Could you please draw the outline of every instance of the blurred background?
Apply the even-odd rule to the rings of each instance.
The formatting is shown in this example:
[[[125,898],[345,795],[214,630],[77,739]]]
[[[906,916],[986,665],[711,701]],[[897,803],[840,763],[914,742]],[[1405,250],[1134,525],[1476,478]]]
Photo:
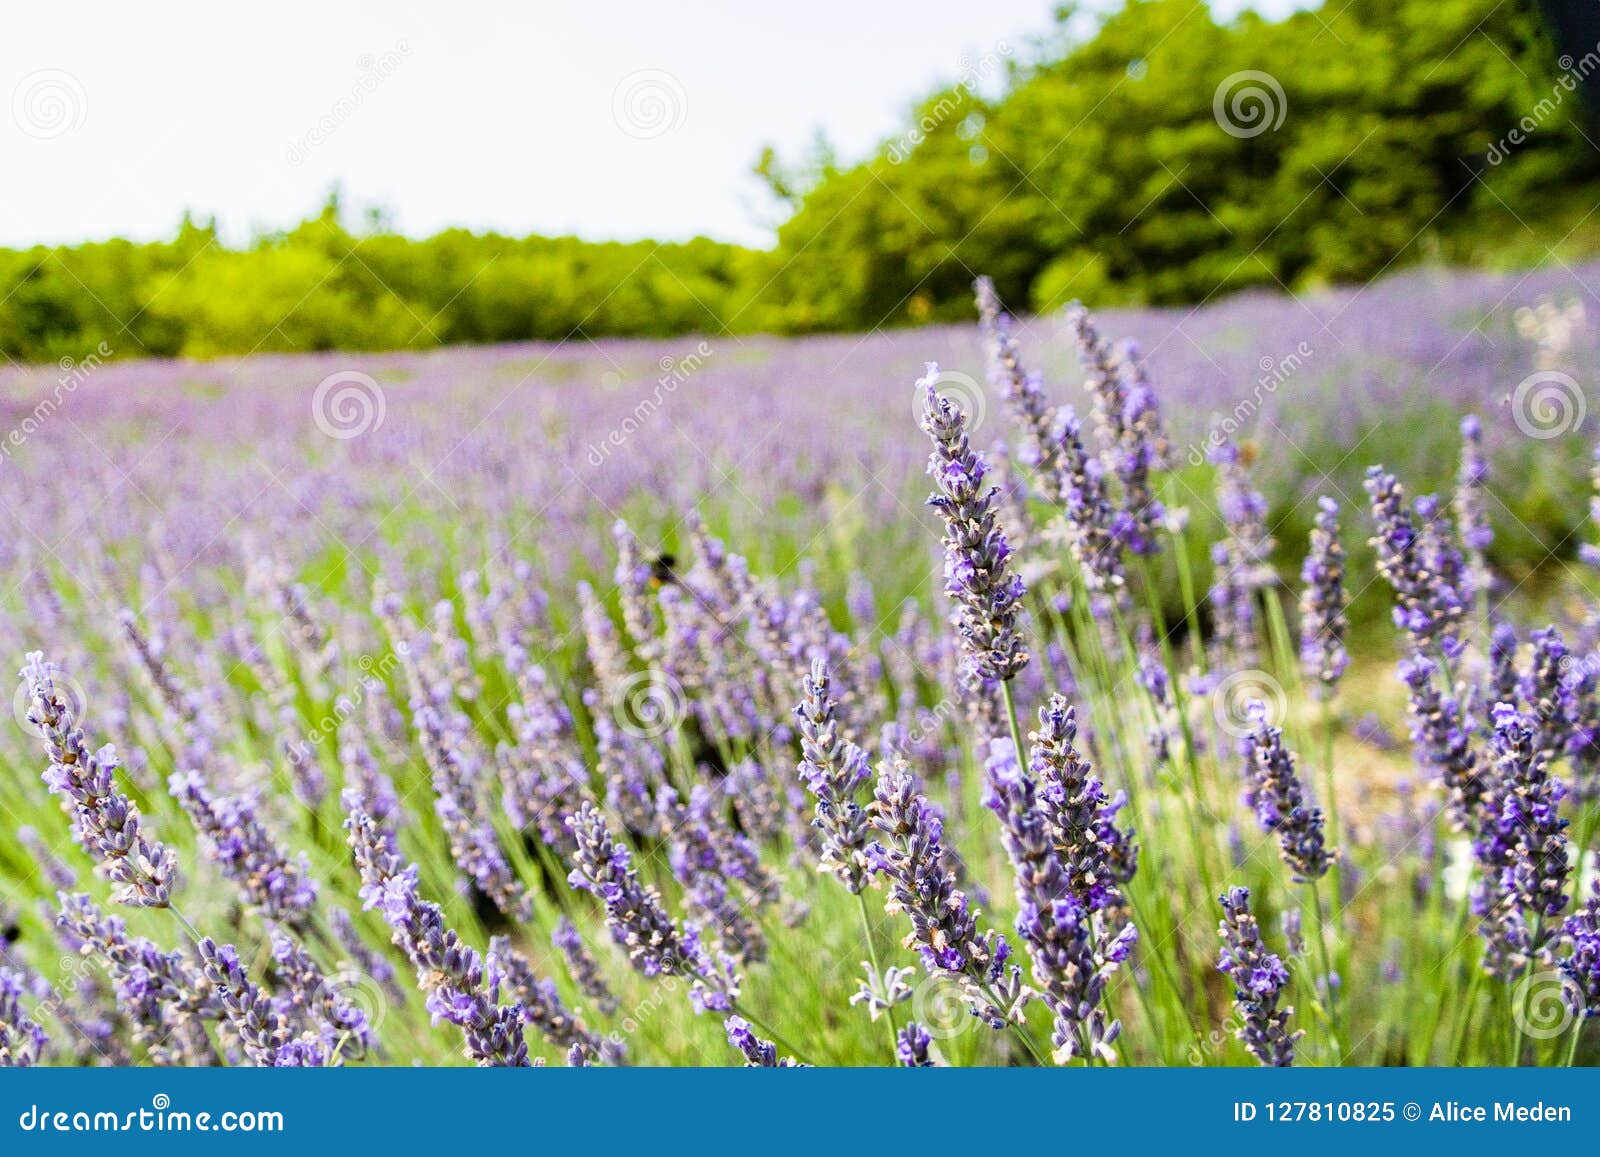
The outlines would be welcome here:
[[[537,6],[390,4],[378,12],[287,2],[247,35],[220,27],[203,4],[165,5],[159,18],[111,4],[10,11],[0,43],[0,85],[12,98],[0,128],[0,354],[13,363],[48,362],[102,348],[117,357],[323,350],[420,350],[447,344],[681,334],[863,331],[969,318],[972,274],[986,271],[1016,309],[1047,312],[1076,297],[1097,306],[1194,305],[1256,287],[1299,294],[1426,264],[1504,271],[1577,264],[1600,249],[1600,148],[1592,95],[1600,77],[1596,5],[1528,0],[1329,0],[1322,4],[1135,0],[1124,4],[816,2],[790,11],[698,0],[692,3]]]

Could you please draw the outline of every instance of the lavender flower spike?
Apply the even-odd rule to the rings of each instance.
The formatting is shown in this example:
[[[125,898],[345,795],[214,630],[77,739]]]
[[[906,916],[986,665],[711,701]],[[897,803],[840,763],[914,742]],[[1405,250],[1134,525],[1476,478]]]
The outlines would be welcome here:
[[[747,1020],[734,1014],[726,1019],[725,1027],[730,1044],[744,1055],[746,1068],[770,1068],[799,1067],[797,1062],[790,1058],[779,1059],[776,1044],[758,1036]]]
[[[1591,883],[1590,895],[1582,909],[1566,919],[1563,930],[1571,943],[1571,951],[1558,967],[1566,980],[1566,1002],[1574,1014],[1589,1019],[1600,1017],[1600,878]]]
[[[1284,1067],[1293,1064],[1295,1043],[1304,1033],[1289,1031],[1287,1025],[1294,1008],[1279,1005],[1279,1000],[1289,981],[1289,974],[1280,957],[1266,950],[1257,922],[1250,909],[1248,889],[1236,886],[1219,898],[1224,914],[1219,929],[1223,944],[1218,969],[1229,976],[1235,985],[1235,1006],[1241,1021],[1235,1035],[1263,1066]]]
[[[1254,700],[1246,709],[1254,728],[1241,742],[1241,753],[1245,759],[1246,805],[1252,808],[1263,830],[1277,835],[1282,857],[1298,882],[1314,881],[1327,873],[1333,858],[1324,845],[1322,809],[1309,805],[1297,771],[1293,754],[1283,745],[1281,729],[1268,723],[1266,704]]]
[[[1027,995],[1018,966],[1006,964],[1011,951],[1003,938],[990,931],[980,933],[965,894],[955,886],[955,874],[943,845],[942,819],[919,790],[914,776],[901,757],[893,754],[880,771],[875,790],[873,824],[884,840],[867,849],[871,868],[890,882],[886,912],[906,914],[913,927],[903,943],[917,949],[930,976],[939,971],[957,978],[971,1012],[997,1030],[1020,1016]]]
[[[739,979],[728,959],[715,964],[692,927],[679,928],[666,911],[657,889],[640,882],[627,848],[617,844],[600,809],[588,801],[566,822],[577,843],[569,884],[574,888],[594,893],[605,905],[608,923],[617,942],[626,948],[636,968],[646,976],[687,974],[693,978],[690,996],[697,1010],[731,1011],[739,990]]]
[[[601,1013],[609,1015],[617,1009],[617,999],[610,989],[598,964],[588,949],[575,925],[564,915],[559,918],[552,936],[552,944],[563,954],[569,973],[582,992],[595,1002],[595,1006]]]
[[[36,1064],[48,1042],[45,1031],[25,1014],[20,1003],[26,987],[21,973],[12,969],[0,968],[0,1068],[13,1067],[30,1067]]]
[[[993,740],[984,803],[1001,818],[1004,843],[1014,868],[1019,911],[1015,928],[1032,955],[1034,981],[1055,1018],[1053,1041],[1058,1061],[1094,1055],[1108,1062],[1116,1057],[1111,1046],[1120,1033],[1120,1021],[1108,1020],[1100,1005],[1109,978],[1130,953],[1138,933],[1130,923],[1108,938],[1087,907],[1073,893],[1037,797],[1037,782],[1021,769],[1009,738]]]
[[[1300,574],[1305,587],[1301,597],[1301,662],[1314,694],[1320,697],[1330,695],[1350,662],[1345,643],[1347,627],[1346,609],[1347,597],[1344,587],[1345,553],[1340,542],[1339,503],[1323,495],[1318,501],[1318,510],[1310,536],[1310,546]]]
[[[248,977],[232,945],[219,945],[209,937],[203,937],[197,946],[202,973],[214,990],[247,1058],[256,1066],[277,1067],[285,1062],[323,1064],[326,1059],[319,1044],[309,1041],[297,1042],[303,1047],[285,1051],[293,1040],[290,1026],[276,1002]]]
[[[1452,825],[1457,830],[1474,830],[1488,783],[1471,742],[1469,724],[1456,697],[1441,694],[1435,682],[1437,665],[1419,652],[1399,664],[1399,674],[1410,690],[1409,709],[1412,719],[1411,735],[1419,762],[1432,771],[1444,787]]]
[[[379,908],[392,929],[392,942],[404,952],[416,969],[419,983],[428,993],[426,1004],[435,1021],[447,1020],[461,1028],[465,1041],[464,1054],[482,1066],[526,1067],[529,1062],[519,1006],[498,1006],[493,988],[487,988],[480,955],[445,926],[442,908],[419,897],[416,864],[404,864],[394,849],[394,838],[369,815],[353,809],[346,822],[347,836],[362,883],[360,893],[365,909]]]
[[[897,1046],[896,1053],[899,1064],[904,1067],[936,1067],[937,1063],[931,1054],[932,1038],[925,1028],[913,1021],[908,1023],[897,1035]]]
[[[1075,747],[1078,731],[1075,709],[1061,695],[1053,695],[1046,706],[1039,710],[1039,729],[1030,733],[1029,772],[1038,782],[1038,797],[1072,895],[1091,913],[1111,910],[1123,904],[1118,885],[1132,880],[1138,864],[1138,848],[1131,832],[1120,831],[1114,819],[1126,800],[1122,793],[1110,798],[1089,763]]]
[[[829,695],[829,672],[825,659],[814,658],[809,676],[804,681],[804,697],[795,710],[800,722],[803,758],[799,766],[800,777],[816,800],[814,826],[821,834],[820,867],[836,876],[852,894],[860,894],[867,882],[866,848],[871,828],[865,811],[856,801],[857,792],[871,777],[866,754],[854,744],[841,740],[835,715],[836,701]]]
[[[1024,668],[1029,658],[1018,624],[1024,586],[1009,564],[1011,550],[996,520],[996,491],[984,489],[985,467],[981,457],[969,446],[966,417],[951,401],[937,393],[938,365],[929,362],[927,375],[917,383],[922,395],[922,427],[934,443],[928,467],[937,489],[927,503],[938,510],[945,522],[945,590],[956,607],[952,623],[964,645],[968,669],[981,680],[1008,681]]]
[[[44,662],[42,652],[30,652],[22,672],[31,697],[27,720],[42,733],[51,765],[42,777],[49,789],[69,803],[75,816],[74,835],[87,851],[99,860],[105,875],[119,886],[112,896],[118,902],[141,907],[167,908],[177,872],[176,856],[169,848],[144,836],[137,807],[116,787],[116,752],[108,745],[91,755],[70,706],[55,687],[50,666]]]

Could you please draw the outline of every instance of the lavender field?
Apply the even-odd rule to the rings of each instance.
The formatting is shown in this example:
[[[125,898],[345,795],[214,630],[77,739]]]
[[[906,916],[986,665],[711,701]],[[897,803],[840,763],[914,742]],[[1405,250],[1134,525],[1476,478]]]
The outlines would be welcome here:
[[[1500,276],[1428,269],[1314,296],[1247,295],[1189,310],[1068,312],[1013,322],[980,290],[982,324],[805,340],[731,336],[180,362],[115,360],[111,346],[54,365],[0,371],[0,639],[19,677],[0,747],[0,1064],[1244,1065],[1595,1063],[1600,1005],[1600,636],[1590,403],[1600,265]]]

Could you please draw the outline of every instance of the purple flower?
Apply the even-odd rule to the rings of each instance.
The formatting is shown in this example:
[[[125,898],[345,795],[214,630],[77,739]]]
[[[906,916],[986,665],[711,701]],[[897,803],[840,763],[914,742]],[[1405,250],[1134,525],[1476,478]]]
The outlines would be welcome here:
[[[593,893],[605,906],[607,922],[616,941],[626,948],[635,967],[646,976],[687,974],[692,978],[691,999],[698,1010],[729,1011],[739,992],[739,978],[730,959],[714,962],[691,925],[680,929],[666,911],[657,889],[642,883],[632,865],[629,850],[616,842],[601,812],[587,801],[567,822],[576,842],[575,867],[568,877],[572,887]]]
[[[860,893],[868,881],[865,854],[871,828],[865,811],[857,801],[857,792],[872,778],[866,752],[840,737],[835,712],[837,704],[829,693],[829,672],[825,659],[814,659],[810,673],[804,682],[804,697],[794,711],[800,722],[802,756],[798,775],[816,801],[813,825],[820,834],[820,864],[838,878],[852,894]]]
[[[1378,570],[1395,591],[1396,603],[1393,614],[1395,624],[1408,632],[1419,649],[1434,647],[1445,660],[1454,660],[1462,648],[1459,631],[1469,597],[1465,587],[1464,565],[1432,496],[1425,496],[1414,505],[1415,516],[1406,510],[1404,492],[1395,476],[1376,466],[1369,469],[1364,485],[1370,497],[1376,533],[1372,539]]]
[[[482,1066],[526,1066],[529,1062],[518,1006],[499,1007],[491,988],[487,988],[480,955],[445,925],[443,910],[418,894],[416,865],[403,863],[395,849],[392,835],[383,831],[371,816],[353,809],[346,820],[347,836],[362,883],[363,908],[379,908],[392,930],[392,942],[402,950],[417,970],[418,981],[427,993],[426,1007],[435,1020],[447,1020],[462,1029],[465,1055]]]
[[[872,823],[882,839],[866,849],[869,868],[886,879],[890,889],[885,911],[907,915],[913,927],[904,944],[917,949],[928,971],[953,974],[972,1013],[998,1029],[1019,1016],[1026,993],[1021,984],[1019,967],[1006,965],[1010,950],[1002,936],[980,931],[943,846],[943,820],[919,789],[914,776],[899,755],[891,755],[878,774]]]
[[[896,1040],[896,1058],[902,1067],[935,1067],[936,1063],[931,1054],[932,1038],[925,1028],[913,1020],[898,1032]]]
[[[1039,377],[1024,370],[1012,332],[1012,318],[1004,310],[989,278],[978,277],[974,286],[985,343],[988,382],[1005,401],[1021,431],[1018,458],[1031,468],[1040,496],[1052,505],[1062,499],[1058,443],[1054,433],[1057,412],[1045,397]]]
[[[1223,944],[1217,967],[1231,978],[1235,987],[1235,1007],[1241,1021],[1235,1035],[1263,1066],[1285,1067],[1293,1064],[1295,1042],[1304,1034],[1287,1029],[1294,1007],[1278,1003],[1289,982],[1288,970],[1278,956],[1267,951],[1251,908],[1249,889],[1233,887],[1219,898],[1224,914],[1218,930]]]
[[[1566,981],[1566,1000],[1574,1014],[1587,1018],[1600,1017],[1600,878],[1591,884],[1590,894],[1583,907],[1565,920],[1563,930],[1571,945],[1571,951],[1558,965]]]
[[[1117,928],[1096,917],[1073,892],[1037,795],[1035,778],[1022,771],[1010,740],[996,740],[992,744],[984,803],[1000,817],[1004,844],[1013,865],[1019,912],[1015,926],[1033,961],[1033,979],[1054,1017],[1053,1041],[1058,1061],[1094,1055],[1108,1061],[1116,1056],[1111,1046],[1120,1034],[1120,1021],[1109,1020],[1100,1006],[1109,978],[1130,952],[1138,933],[1130,923]]]
[[[22,999],[25,993],[24,979],[21,973],[11,968],[0,968],[0,1068],[15,1067],[30,1067],[36,1065],[49,1041],[44,1030],[25,1013],[22,1007]]]
[[[99,862],[107,877],[119,886],[112,897],[121,903],[143,907],[167,908],[177,872],[176,856],[169,848],[144,836],[138,809],[117,785],[115,773],[118,765],[114,749],[108,745],[91,755],[72,709],[56,688],[50,665],[44,662],[42,652],[30,652],[22,672],[30,698],[27,720],[41,732],[51,764],[42,777],[49,790],[66,800],[74,812],[73,836]]]
[[[588,949],[575,925],[564,915],[558,918],[551,942],[563,955],[570,975],[583,993],[591,998],[600,1012],[609,1015],[617,1009],[617,999],[610,989],[598,964]]]
[[[1310,546],[1302,568],[1301,625],[1300,657],[1307,679],[1311,681],[1314,694],[1329,695],[1348,666],[1349,656],[1344,644],[1347,630],[1344,551],[1339,538],[1339,506],[1331,497],[1323,496],[1318,499],[1318,510],[1310,537]]]
[[[1241,753],[1245,759],[1245,804],[1253,810],[1262,829],[1278,836],[1281,854],[1297,881],[1314,881],[1327,873],[1333,858],[1324,845],[1322,809],[1310,805],[1296,768],[1294,756],[1282,743],[1282,731],[1268,722],[1265,704],[1252,701],[1247,710],[1254,729],[1241,740]]]
[[[191,818],[207,856],[269,920],[281,921],[302,931],[308,926],[317,900],[317,889],[305,854],[292,858],[279,845],[258,816],[258,802],[250,795],[232,796],[211,793],[199,771],[176,772],[169,780],[169,790]]]
[[[1456,698],[1442,694],[1436,684],[1438,666],[1419,652],[1399,664],[1399,672],[1409,691],[1409,709],[1412,720],[1411,736],[1419,762],[1433,773],[1445,790],[1452,826],[1457,830],[1473,830],[1488,782],[1472,746],[1470,725]]]
[[[968,669],[976,678],[1003,681],[1013,678],[1028,662],[1028,653],[1017,623],[1025,587],[1010,567],[1010,549],[996,521],[995,490],[984,488],[985,468],[981,457],[971,449],[967,434],[967,417],[948,399],[937,393],[938,367],[929,362],[927,375],[917,383],[922,395],[922,427],[934,444],[927,468],[937,487],[928,504],[938,510],[945,523],[945,591],[956,607],[952,622],[964,646]]]
[[[1568,905],[1566,886],[1571,868],[1565,834],[1569,821],[1559,815],[1559,806],[1566,793],[1563,783],[1550,772],[1548,754],[1537,745],[1533,721],[1507,703],[1495,706],[1490,746],[1494,768],[1483,801],[1472,850],[1483,874],[1473,895],[1473,908],[1480,918],[1480,929],[1489,944],[1484,966],[1493,974],[1508,980],[1520,975],[1530,959],[1545,962],[1558,929],[1552,922]]]
[[[1029,773],[1037,780],[1039,804],[1059,854],[1070,893],[1091,913],[1119,907],[1123,901],[1117,885],[1131,881],[1138,866],[1138,848],[1131,830],[1124,832],[1117,825],[1116,816],[1127,801],[1122,793],[1109,797],[1091,764],[1077,750],[1078,727],[1075,708],[1055,694],[1039,712],[1039,729],[1030,733]]]

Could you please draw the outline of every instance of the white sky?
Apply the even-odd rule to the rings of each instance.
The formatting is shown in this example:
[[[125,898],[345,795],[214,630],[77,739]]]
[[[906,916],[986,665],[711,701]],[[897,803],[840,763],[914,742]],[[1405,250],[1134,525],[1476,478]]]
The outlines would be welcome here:
[[[400,230],[419,236],[450,226],[614,238],[709,236],[768,245],[773,209],[748,169],[765,142],[794,157],[822,127],[844,159],[858,158],[899,127],[915,98],[1006,48],[1016,56],[1051,28],[1051,0],[616,0],[610,3],[392,0],[378,5],[282,0],[263,6],[174,1],[153,5],[97,2],[6,4],[0,23],[0,245],[54,244],[111,236],[168,237],[185,207],[218,218],[232,241],[306,217],[337,181],[350,205],[383,204]],[[669,111],[657,136],[644,121],[625,132],[613,112],[629,85],[664,94]],[[1252,6],[1276,13],[1295,0],[1265,0]],[[1218,9],[1235,12],[1245,0],[1223,0]],[[357,108],[334,111],[359,92]],[[314,141],[319,120],[332,129]]]

